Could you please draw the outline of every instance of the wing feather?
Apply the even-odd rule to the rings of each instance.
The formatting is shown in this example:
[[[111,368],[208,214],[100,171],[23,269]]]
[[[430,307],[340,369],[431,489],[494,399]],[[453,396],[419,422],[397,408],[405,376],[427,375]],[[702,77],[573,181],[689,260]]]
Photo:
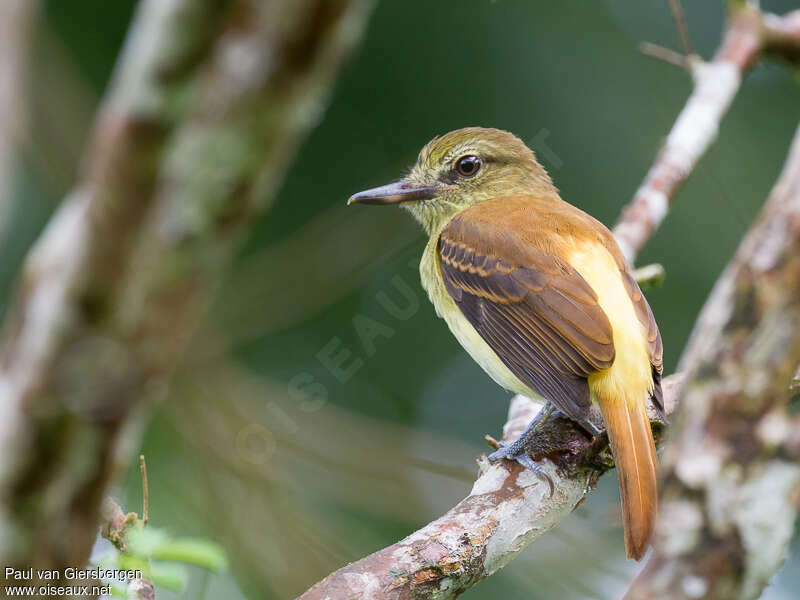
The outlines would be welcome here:
[[[498,232],[488,225],[478,228],[455,217],[443,231],[439,239],[439,262],[446,289],[464,315],[504,364],[527,386],[552,402],[558,408],[576,420],[583,420],[590,403],[587,376],[610,367],[615,356],[610,322],[597,301],[597,296],[585,280],[567,263],[534,247],[524,246],[523,261],[516,255],[522,246],[508,230]]]

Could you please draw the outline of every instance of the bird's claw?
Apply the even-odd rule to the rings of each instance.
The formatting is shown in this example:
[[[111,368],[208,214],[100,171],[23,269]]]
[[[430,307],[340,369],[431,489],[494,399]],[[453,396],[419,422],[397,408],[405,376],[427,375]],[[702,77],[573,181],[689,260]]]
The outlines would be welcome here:
[[[520,451],[513,446],[503,442],[499,442],[499,449],[488,456],[488,460],[492,463],[494,463],[504,459],[518,462],[519,464],[533,472],[538,478],[544,481],[548,484],[550,497],[552,497],[554,492],[554,483],[552,479],[528,454],[524,449]]]
[[[488,456],[489,462],[496,462],[503,459],[508,458],[509,445],[506,442],[500,441],[497,442],[498,445],[497,449]]]

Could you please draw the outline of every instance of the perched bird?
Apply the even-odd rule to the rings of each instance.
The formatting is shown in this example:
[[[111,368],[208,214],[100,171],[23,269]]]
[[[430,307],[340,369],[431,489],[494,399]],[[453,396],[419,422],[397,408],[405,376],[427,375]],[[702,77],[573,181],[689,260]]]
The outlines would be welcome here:
[[[438,314],[473,359],[502,387],[523,395],[543,397],[548,403],[518,440],[490,455],[491,460],[512,459],[536,470],[525,446],[536,429],[556,408],[593,435],[599,433],[589,418],[590,403],[597,402],[604,419],[618,472],[628,558],[640,559],[645,554],[653,527],[657,503],[656,451],[646,408],[649,399],[663,415],[661,384],[663,343],[654,317],[610,231],[599,221],[561,199],[552,181],[533,153],[519,138],[503,130],[467,127],[433,139],[421,151],[409,173],[399,181],[352,195],[347,204],[400,204],[422,224],[429,237],[420,265],[421,280]]]

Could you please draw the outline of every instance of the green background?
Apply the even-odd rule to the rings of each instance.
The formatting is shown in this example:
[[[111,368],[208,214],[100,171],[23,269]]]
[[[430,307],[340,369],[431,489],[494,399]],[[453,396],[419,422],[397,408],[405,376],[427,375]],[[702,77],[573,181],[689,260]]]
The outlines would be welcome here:
[[[326,113],[299,153],[270,213],[259,223],[165,402],[158,409],[142,443],[150,468],[151,521],[177,534],[208,536],[227,547],[233,567],[229,575],[194,574],[184,598],[291,598],[332,570],[399,539],[444,512],[469,491],[484,433],[499,434],[509,398],[474,365],[434,314],[419,286],[415,264],[426,240],[401,210],[344,207],[349,194],[400,177],[429,138],[460,126],[481,125],[512,130],[536,150],[566,199],[611,225],[640,182],[692,88],[687,73],[638,53],[641,39],[676,48],[676,36],[666,2],[625,0],[542,2],[472,0],[458,3],[386,0],[378,4],[361,46],[341,75]],[[703,301],[776,179],[800,116],[800,83],[785,65],[765,61],[748,76],[714,144],[679,195],[674,210],[640,256],[639,263],[662,262],[668,275],[664,287],[646,292],[664,337],[666,372],[672,372]],[[136,3],[50,0],[38,35],[34,66],[31,134],[17,174],[17,205],[0,272],[0,290],[5,303],[22,257],[74,179],[95,106],[109,78]],[[614,475],[558,529],[521,554],[510,566],[465,594],[464,598],[605,598],[618,596],[636,565],[624,560]],[[708,59],[719,43],[724,17],[722,2],[686,2],[688,23],[695,50]],[[787,599],[800,583],[800,563],[792,559],[766,597]],[[128,510],[138,510],[141,494],[135,467],[120,494]],[[319,355],[341,353],[349,378],[326,367]],[[411,307],[400,319],[385,312],[385,296]],[[373,344],[365,344],[356,331],[367,322],[380,333]],[[781,13],[799,5],[789,0],[762,3],[766,9]]]

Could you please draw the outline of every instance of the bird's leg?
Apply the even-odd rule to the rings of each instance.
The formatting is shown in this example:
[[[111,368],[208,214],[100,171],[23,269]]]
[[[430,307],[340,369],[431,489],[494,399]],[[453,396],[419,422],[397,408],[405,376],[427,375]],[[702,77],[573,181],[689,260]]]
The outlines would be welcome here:
[[[500,448],[488,457],[490,461],[496,461],[505,458],[512,459],[516,459],[518,455],[525,454],[527,445],[538,427],[545,422],[556,409],[554,405],[548,400],[545,405],[537,414],[523,432],[510,445],[500,441]]]
[[[591,439],[598,437],[603,434],[603,429],[601,429],[587,416],[584,418],[578,419],[570,416],[557,409],[556,408],[551,416],[558,417],[570,420],[579,426],[589,437]]]
[[[500,448],[488,456],[489,462],[495,462],[503,459],[514,460],[532,471],[540,478],[544,480],[548,483],[550,490],[550,496],[554,491],[554,484],[551,477],[546,473],[530,457],[527,451],[527,445],[538,427],[548,419],[555,409],[554,405],[549,400],[519,437],[510,444],[500,442]]]

